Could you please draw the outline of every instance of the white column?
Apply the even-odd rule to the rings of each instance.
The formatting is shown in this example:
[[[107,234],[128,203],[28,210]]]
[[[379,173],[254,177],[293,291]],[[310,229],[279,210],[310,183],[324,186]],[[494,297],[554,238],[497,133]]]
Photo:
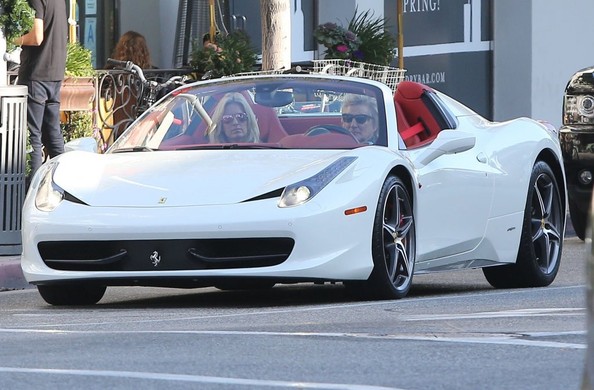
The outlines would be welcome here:
[[[4,61],[4,53],[6,53],[6,39],[3,31],[0,27],[0,53],[2,53],[2,57],[0,60],[0,86],[6,86],[7,84],[7,64],[5,59]],[[1,15],[4,11],[0,6],[0,13]]]

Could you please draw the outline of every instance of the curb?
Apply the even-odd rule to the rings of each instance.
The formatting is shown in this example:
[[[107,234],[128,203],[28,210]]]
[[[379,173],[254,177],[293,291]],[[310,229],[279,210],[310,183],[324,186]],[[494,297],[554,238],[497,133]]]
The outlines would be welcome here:
[[[18,289],[23,289],[32,287],[25,279],[23,275],[20,263],[20,256],[0,256],[0,291]]]

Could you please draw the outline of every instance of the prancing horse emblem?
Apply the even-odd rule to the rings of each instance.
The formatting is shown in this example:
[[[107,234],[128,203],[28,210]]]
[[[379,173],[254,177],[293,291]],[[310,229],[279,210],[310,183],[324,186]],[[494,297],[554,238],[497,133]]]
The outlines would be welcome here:
[[[154,251],[150,257],[150,259],[154,267],[157,267],[161,260],[161,257],[157,251]]]

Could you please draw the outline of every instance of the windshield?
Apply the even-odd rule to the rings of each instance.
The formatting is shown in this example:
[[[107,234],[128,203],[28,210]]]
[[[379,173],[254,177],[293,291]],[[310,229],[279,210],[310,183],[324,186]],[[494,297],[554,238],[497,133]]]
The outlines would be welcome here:
[[[277,76],[236,79],[220,79],[215,82],[197,83],[174,91],[165,99],[147,111],[115,141],[108,153],[172,150],[256,148],[317,149],[350,149],[373,144],[386,145],[386,123],[381,89],[359,81],[333,80],[311,77]]]

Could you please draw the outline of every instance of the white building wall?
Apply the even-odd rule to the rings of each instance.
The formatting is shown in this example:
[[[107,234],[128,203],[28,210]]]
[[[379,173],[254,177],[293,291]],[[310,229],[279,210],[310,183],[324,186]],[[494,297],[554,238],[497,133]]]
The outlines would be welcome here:
[[[530,116],[531,108],[531,72],[532,56],[530,48],[532,39],[531,16],[531,0],[496,0],[494,5],[493,22],[494,26],[493,33],[493,120],[504,120],[520,116]]]
[[[594,45],[592,41],[594,34],[594,0],[571,0],[562,2],[550,0],[532,0],[533,39],[532,46],[532,117],[547,120],[559,128],[562,118],[563,93],[569,79],[575,71],[588,66],[594,65]]]
[[[122,0],[120,4],[120,30],[122,34],[129,30],[133,30],[138,32],[145,36],[150,52],[152,61],[154,65],[160,68],[172,68],[173,48],[178,12],[177,13],[179,0]]]
[[[494,120],[504,120],[519,116],[525,116],[549,121],[558,128],[561,124],[563,92],[568,80],[575,71],[594,64],[591,38],[594,34],[594,24],[591,19],[594,14],[594,0],[573,0],[562,2],[550,0],[495,0],[494,5],[493,99]]]
[[[160,17],[161,21],[160,28],[160,54],[159,63],[161,68],[173,68],[173,56],[176,36],[175,38],[177,26],[179,2],[178,0],[159,0],[160,10]]]

